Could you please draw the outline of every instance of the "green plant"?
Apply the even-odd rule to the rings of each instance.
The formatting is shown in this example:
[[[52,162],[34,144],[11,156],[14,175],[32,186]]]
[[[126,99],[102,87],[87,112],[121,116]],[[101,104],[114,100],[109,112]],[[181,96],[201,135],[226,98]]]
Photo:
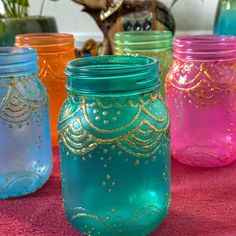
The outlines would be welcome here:
[[[28,16],[29,0],[2,0],[3,5],[4,7],[5,13],[6,14],[1,16],[2,18],[4,17],[13,18],[11,17],[16,17],[20,18],[22,17],[26,17]],[[41,16],[43,12],[43,8],[46,0],[42,0],[42,1],[39,14]],[[57,0],[49,0],[52,1],[59,1]]]
[[[0,19],[3,18],[21,18],[26,17],[28,16],[29,0],[1,0],[5,11],[5,14],[1,15],[0,13]],[[0,20],[0,37],[2,36],[6,29],[6,25],[4,21],[2,20]],[[42,0],[40,9],[39,16],[42,16],[43,10],[46,0]],[[59,1],[57,0],[49,0],[52,1]]]
[[[29,5],[28,0],[2,0],[3,6],[4,6],[5,14],[6,17],[19,17],[26,16],[27,14],[27,10]]]

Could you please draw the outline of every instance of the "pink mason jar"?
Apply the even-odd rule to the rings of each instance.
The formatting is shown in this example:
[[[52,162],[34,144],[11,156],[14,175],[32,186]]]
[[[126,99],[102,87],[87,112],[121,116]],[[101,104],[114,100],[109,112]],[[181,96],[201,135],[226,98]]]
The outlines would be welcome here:
[[[228,165],[236,159],[236,37],[230,36],[217,36],[209,35],[207,36],[189,36],[177,37],[174,42],[174,60],[173,65],[167,76],[166,85],[167,102],[171,116],[171,138],[172,156],[181,162],[192,166],[209,167],[216,167]]]

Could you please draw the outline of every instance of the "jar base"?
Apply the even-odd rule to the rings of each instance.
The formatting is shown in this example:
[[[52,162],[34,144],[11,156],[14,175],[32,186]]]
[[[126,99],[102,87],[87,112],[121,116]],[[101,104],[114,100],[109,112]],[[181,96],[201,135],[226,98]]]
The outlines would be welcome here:
[[[162,212],[158,217],[153,217],[157,219],[150,223],[150,218],[152,219],[153,216],[151,211],[149,214],[139,214],[142,216],[136,216],[132,221],[123,220],[119,217],[116,218],[116,220],[108,219],[109,217],[103,219],[96,215],[90,214],[84,214],[86,213],[76,215],[73,221],[69,212],[65,211],[67,219],[74,228],[80,232],[86,235],[95,236],[99,235],[106,236],[138,236],[136,235],[144,236],[148,235],[153,232],[157,228],[158,228],[168,213],[168,209],[166,212]],[[88,217],[89,219],[85,219]]]
[[[236,153],[234,152],[229,148],[213,146],[193,146],[184,148],[178,150],[174,149],[172,150],[176,150],[172,153],[172,157],[176,159],[180,162],[187,165],[198,167],[204,167],[208,168],[219,167],[225,166],[230,164],[236,160]]]
[[[26,196],[35,192],[41,188],[48,180],[50,176],[51,170],[52,169],[48,169],[47,174],[45,172],[45,175],[40,177],[37,173],[30,173],[24,172],[28,174],[26,175],[8,175],[8,177],[5,176],[4,178],[0,175],[0,180],[5,179],[1,181],[0,188],[0,199],[5,199],[18,198]],[[39,177],[36,179],[37,175]]]

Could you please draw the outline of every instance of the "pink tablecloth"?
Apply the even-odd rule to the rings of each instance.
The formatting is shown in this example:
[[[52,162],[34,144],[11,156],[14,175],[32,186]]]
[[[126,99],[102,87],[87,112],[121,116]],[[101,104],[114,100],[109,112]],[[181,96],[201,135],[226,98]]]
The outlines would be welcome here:
[[[214,236],[236,236],[236,163],[228,167],[217,169],[204,169],[188,167],[178,163],[174,159],[172,162],[172,199],[171,208],[168,216],[159,228],[151,236]],[[0,200],[0,236],[39,236],[43,235],[48,236],[55,235],[59,236],[82,235],[72,228],[65,218],[62,207],[58,152],[54,149],[54,169],[51,178],[44,187],[37,192],[27,197],[14,200]]]

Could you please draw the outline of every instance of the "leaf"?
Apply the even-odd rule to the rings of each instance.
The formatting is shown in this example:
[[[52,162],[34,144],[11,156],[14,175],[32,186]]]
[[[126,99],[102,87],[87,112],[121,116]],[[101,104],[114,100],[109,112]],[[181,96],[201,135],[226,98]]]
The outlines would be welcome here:
[[[18,6],[28,8],[29,6],[29,0],[6,0],[5,3],[9,9],[12,9],[13,6],[14,10],[16,9],[14,8]]]
[[[27,0],[8,0],[8,2],[9,4],[7,5],[15,3],[13,4],[23,6],[25,7],[29,7],[29,1]]]
[[[6,30],[6,26],[5,21],[4,23],[1,19],[0,22],[0,36],[1,38],[3,34]]]
[[[170,9],[176,4],[178,0],[173,0],[171,4]]]

